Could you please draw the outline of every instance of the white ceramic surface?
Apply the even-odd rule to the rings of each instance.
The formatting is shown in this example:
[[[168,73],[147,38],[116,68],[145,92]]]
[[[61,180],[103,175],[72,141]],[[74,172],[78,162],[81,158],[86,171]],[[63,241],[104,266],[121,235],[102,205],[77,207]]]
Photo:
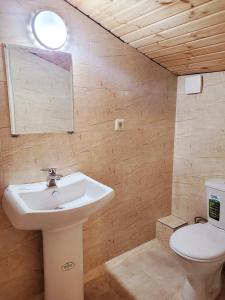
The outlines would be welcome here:
[[[176,253],[179,262],[182,268],[186,278],[182,293],[182,300],[216,300],[221,291],[221,273],[224,260],[225,262],[225,257],[220,259],[216,261],[202,262],[196,261],[186,258],[182,256],[178,253]]]
[[[14,226],[19,229],[35,229],[43,231],[44,272],[45,282],[45,300],[83,300],[83,248],[82,223],[86,221],[89,216],[101,208],[113,198],[115,190],[94,180],[80,172],[78,172],[64,177],[59,181],[57,181],[57,187],[47,188],[46,182],[8,186],[4,193],[3,208]]]
[[[208,216],[208,222],[204,224],[194,224],[183,227],[173,233],[170,239],[170,247],[176,254],[186,276],[186,280],[183,290],[182,296],[184,300],[215,300],[221,292],[221,273],[223,265],[225,261],[225,179],[210,179],[205,182],[206,190],[206,196]],[[212,199],[216,199],[214,204],[208,204]]]
[[[113,189],[94,180],[80,172],[79,172],[63,177],[61,180],[57,181],[57,187],[47,188],[46,182],[16,185],[9,185],[5,191],[3,202],[3,207],[7,215],[14,226],[19,229],[46,230],[60,228],[80,223],[107,203],[113,198],[114,194]]]
[[[201,262],[210,262],[221,260],[221,257],[225,259],[225,231],[212,225],[208,223],[202,224],[194,224],[185,226],[174,232],[170,240],[170,245],[173,250],[180,255],[191,260]]]

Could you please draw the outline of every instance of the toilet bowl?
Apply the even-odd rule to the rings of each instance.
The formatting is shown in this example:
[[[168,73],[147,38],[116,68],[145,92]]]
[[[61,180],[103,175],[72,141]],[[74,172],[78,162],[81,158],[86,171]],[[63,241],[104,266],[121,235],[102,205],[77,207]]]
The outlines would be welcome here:
[[[175,252],[186,277],[184,287],[182,293],[183,300],[213,300],[217,298],[221,290],[221,272],[223,264],[225,261],[225,231],[212,225],[209,222],[204,224],[196,224],[185,226],[174,232],[170,239],[170,247]]]
[[[223,264],[225,261],[225,179],[215,178],[217,179],[210,179],[205,182],[206,191],[207,211],[208,222],[204,224],[194,224],[183,227],[173,233],[170,239],[170,247],[175,253],[183,269],[186,276],[185,284],[183,289],[182,296],[184,300],[215,300],[220,293],[221,289],[221,272]]]

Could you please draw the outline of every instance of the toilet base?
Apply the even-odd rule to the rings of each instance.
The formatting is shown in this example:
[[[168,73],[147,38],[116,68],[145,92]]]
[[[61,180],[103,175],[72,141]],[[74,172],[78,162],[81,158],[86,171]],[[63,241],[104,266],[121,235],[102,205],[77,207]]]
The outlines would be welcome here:
[[[188,280],[186,279],[184,287],[182,293],[182,299],[185,300],[215,300],[220,295],[221,289],[221,284],[220,287],[216,289],[212,289],[212,291],[208,291],[207,296],[205,291],[199,291],[193,288],[190,284]]]
[[[186,278],[182,293],[182,298],[185,300],[216,300],[219,295],[221,291],[222,284],[221,280],[222,282],[221,276],[222,266],[221,261],[219,264],[215,263],[213,263],[209,265],[204,267],[201,264],[201,268],[203,267],[203,268],[205,272],[200,272],[186,273]]]

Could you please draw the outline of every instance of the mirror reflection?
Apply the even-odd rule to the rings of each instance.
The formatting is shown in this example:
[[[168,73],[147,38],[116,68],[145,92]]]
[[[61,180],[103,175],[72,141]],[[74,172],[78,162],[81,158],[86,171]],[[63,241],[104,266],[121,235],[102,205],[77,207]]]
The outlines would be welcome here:
[[[9,102],[11,126],[11,134],[39,133],[62,132],[71,132],[74,130],[73,121],[73,98],[72,75],[72,58],[70,54],[57,51],[50,51],[10,45],[5,45],[5,51],[7,75],[9,98]]]

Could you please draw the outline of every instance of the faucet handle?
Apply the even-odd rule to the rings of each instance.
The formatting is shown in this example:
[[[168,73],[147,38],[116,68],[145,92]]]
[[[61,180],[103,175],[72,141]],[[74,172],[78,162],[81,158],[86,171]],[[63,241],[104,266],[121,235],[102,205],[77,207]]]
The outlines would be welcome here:
[[[60,174],[56,174],[55,177],[56,180],[59,180],[64,176]]]
[[[48,174],[52,176],[56,176],[57,175],[56,172],[57,169],[55,168],[44,168],[40,170],[40,171],[44,172],[48,172]]]

